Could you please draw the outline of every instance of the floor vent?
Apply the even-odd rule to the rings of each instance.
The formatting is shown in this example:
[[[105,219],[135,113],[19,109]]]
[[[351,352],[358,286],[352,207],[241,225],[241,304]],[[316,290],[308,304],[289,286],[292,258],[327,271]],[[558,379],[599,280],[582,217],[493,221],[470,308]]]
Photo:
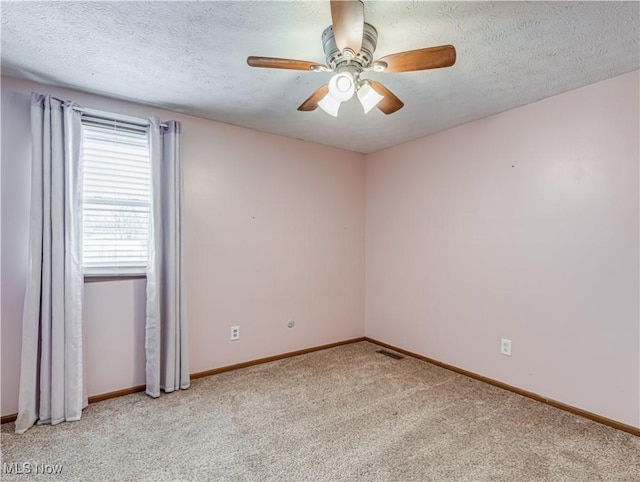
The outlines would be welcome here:
[[[404,356],[397,353],[392,352],[387,350],[381,349],[376,352],[391,358],[399,360],[404,358]]]

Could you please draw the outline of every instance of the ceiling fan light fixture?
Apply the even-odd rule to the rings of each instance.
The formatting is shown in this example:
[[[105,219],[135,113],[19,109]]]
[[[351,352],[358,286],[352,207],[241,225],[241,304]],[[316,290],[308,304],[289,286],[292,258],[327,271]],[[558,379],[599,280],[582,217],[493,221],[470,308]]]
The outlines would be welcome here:
[[[315,110],[318,106],[331,115],[337,117],[340,104],[350,100],[356,92],[366,115],[374,106],[385,115],[393,114],[405,105],[397,96],[378,81],[360,79],[363,72],[376,72],[397,73],[421,71],[449,67],[455,64],[457,55],[455,47],[449,44],[406,51],[389,54],[374,61],[378,38],[378,33],[375,27],[364,20],[364,0],[330,0],[332,24],[325,28],[321,37],[327,66],[315,62],[285,58],[249,56],[246,61],[250,67],[270,68],[320,72],[334,72],[333,76],[328,83],[318,88],[298,107],[298,111],[307,112]]]
[[[365,115],[378,104],[384,97],[384,96],[375,91],[369,83],[365,81],[358,90],[357,93],[358,98],[364,110]]]
[[[337,117],[339,108],[341,104],[341,101],[334,98],[330,92],[325,95],[323,99],[318,102],[318,106],[322,108],[325,112],[333,116],[333,117]]]
[[[353,95],[355,91],[355,83],[353,75],[348,72],[342,72],[333,76],[329,82],[329,94],[336,100],[340,102],[349,100]]]

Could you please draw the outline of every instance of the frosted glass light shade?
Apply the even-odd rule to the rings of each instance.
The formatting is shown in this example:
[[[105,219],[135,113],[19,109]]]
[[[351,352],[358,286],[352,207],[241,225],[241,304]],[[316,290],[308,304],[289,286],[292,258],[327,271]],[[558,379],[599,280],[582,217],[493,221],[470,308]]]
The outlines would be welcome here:
[[[353,76],[348,72],[343,72],[333,76],[329,82],[329,92],[337,101],[347,101],[353,96],[355,89],[355,82]]]
[[[381,95],[372,88],[370,84],[365,82],[359,89],[357,93],[358,98],[366,114],[378,104],[385,96]]]
[[[337,100],[328,92],[322,100],[317,103],[324,111],[333,116],[337,118],[339,108],[341,104],[341,101]]]

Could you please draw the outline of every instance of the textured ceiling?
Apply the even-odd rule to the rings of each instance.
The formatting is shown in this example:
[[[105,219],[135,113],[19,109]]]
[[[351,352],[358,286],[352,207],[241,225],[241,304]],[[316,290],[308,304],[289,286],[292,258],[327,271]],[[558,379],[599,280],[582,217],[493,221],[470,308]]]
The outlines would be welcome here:
[[[357,151],[371,152],[640,68],[640,2],[465,2],[365,1],[365,19],[377,28],[379,35],[375,58],[400,51],[445,44],[456,45],[457,61],[453,68],[398,74],[371,73],[367,77],[381,81],[406,103],[403,109],[388,117],[375,109],[365,117],[355,97],[342,106],[337,120],[319,109],[309,113],[298,112],[295,108],[332,74],[248,68],[245,57],[252,55],[294,58],[324,63],[320,34],[330,23],[329,1],[258,2],[1,2],[2,74],[126,99],[219,121]]]

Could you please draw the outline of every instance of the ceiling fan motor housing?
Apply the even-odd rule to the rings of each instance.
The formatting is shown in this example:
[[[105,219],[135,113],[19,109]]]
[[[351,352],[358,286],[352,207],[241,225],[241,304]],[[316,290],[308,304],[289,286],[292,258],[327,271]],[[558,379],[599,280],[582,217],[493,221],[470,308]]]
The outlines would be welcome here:
[[[326,57],[326,63],[333,70],[339,72],[348,65],[357,66],[358,73],[362,69],[370,67],[373,60],[373,54],[376,48],[378,35],[376,30],[372,25],[364,22],[362,46],[360,51],[354,58],[350,59],[346,58],[345,56],[336,45],[333,26],[327,27],[322,34],[322,39],[323,47]]]

